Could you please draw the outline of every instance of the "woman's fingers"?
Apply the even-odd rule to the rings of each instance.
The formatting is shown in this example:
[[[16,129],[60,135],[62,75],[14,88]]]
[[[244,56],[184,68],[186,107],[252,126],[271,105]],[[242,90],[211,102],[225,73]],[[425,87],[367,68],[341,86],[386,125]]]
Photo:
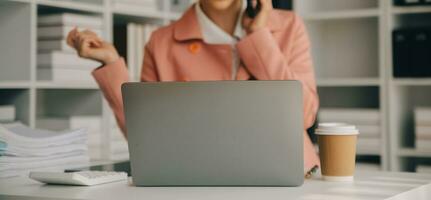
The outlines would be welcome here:
[[[93,47],[97,47],[96,48],[100,46],[102,42],[98,37],[94,35],[90,35],[81,34],[76,38],[75,42],[76,40],[78,43],[79,44],[83,42],[85,40],[91,40],[91,41],[95,46]]]
[[[67,40],[66,40],[68,45],[72,47],[74,47],[74,40],[78,31],[76,27],[74,28],[68,33]]]
[[[92,44],[94,47],[98,47],[102,45],[103,40],[97,36],[97,34],[89,30],[79,31],[76,27],[71,31],[70,31],[67,37],[67,44],[77,50],[79,50],[79,47],[82,42],[83,39],[92,39]]]
[[[68,40],[68,44],[74,47],[77,51],[79,56],[86,58],[91,58],[91,53],[93,49],[91,48],[98,48],[102,46],[102,42],[103,42],[95,33],[87,30],[85,31],[79,32],[78,30],[74,29],[69,34]]]
[[[74,43],[74,47],[78,52],[78,53],[81,57],[90,58],[91,58],[91,52],[93,49],[91,48],[98,48],[102,45],[101,44],[100,38],[96,37],[98,36],[93,34],[83,33],[82,32],[75,36],[75,37],[73,41]]]
[[[96,33],[87,29],[81,32],[82,35],[95,38],[97,42],[97,45],[101,45],[103,41]]]
[[[67,44],[75,49],[80,57],[96,60],[105,63],[111,62],[113,60],[118,60],[119,56],[115,48],[110,44],[103,41],[97,34],[92,31],[88,30],[80,31],[75,28],[69,32],[67,39]]]
[[[87,58],[92,58],[92,52],[101,45],[97,39],[97,38],[90,36],[86,36],[88,37],[80,37],[78,41],[79,41],[79,43],[77,47],[78,50],[78,54],[82,57]]]
[[[77,39],[80,43],[83,39],[91,39],[94,43],[95,47],[99,47],[102,43],[103,42],[102,39],[101,39],[94,33],[90,31],[83,31],[82,33],[81,31],[77,37]]]

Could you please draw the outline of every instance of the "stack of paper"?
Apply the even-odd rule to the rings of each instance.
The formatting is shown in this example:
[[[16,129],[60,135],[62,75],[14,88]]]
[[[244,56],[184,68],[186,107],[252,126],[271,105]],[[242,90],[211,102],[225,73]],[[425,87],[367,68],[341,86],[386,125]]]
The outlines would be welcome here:
[[[85,129],[71,130],[67,131],[55,132],[46,130],[32,129],[20,123],[13,123],[11,124],[0,124],[0,142],[5,143],[0,160],[0,177],[9,177],[26,174],[30,171],[39,168],[51,167],[71,163],[75,164],[80,163],[88,163],[87,147],[86,142],[87,134]]]
[[[38,80],[63,81],[83,81],[92,82],[94,81],[91,75],[91,71],[100,65],[100,63],[92,60],[84,59],[79,57],[75,50],[67,45],[66,40],[68,34],[75,26],[80,30],[88,29],[103,37],[102,26],[103,28],[102,18],[98,17],[80,14],[62,13],[42,16],[38,17],[38,53],[37,64],[38,68],[37,73]]]
[[[417,165],[416,168],[416,172],[419,173],[431,173],[431,165]]]
[[[68,130],[73,129],[86,128],[88,133],[87,143],[89,155],[90,159],[95,160],[102,159],[102,155],[100,150],[102,147],[102,132],[101,128],[102,120],[101,116],[70,116],[68,117],[46,117],[37,119],[36,126],[38,128],[51,130],[55,131]]]
[[[431,150],[431,106],[430,108],[422,107],[418,107],[414,109],[415,132],[415,138],[416,148],[419,149]]]
[[[358,137],[357,144],[357,153],[369,154],[380,153],[381,132],[380,113],[378,109],[351,108],[324,108],[319,111],[319,123],[332,122],[338,122],[351,124],[355,125],[358,129],[360,133]]]
[[[151,13],[155,13],[162,12],[163,2],[164,1],[152,0],[113,0],[112,2],[112,6],[114,10],[119,11],[126,10],[130,12],[138,12],[143,13],[141,12]]]
[[[160,27],[159,25],[150,24],[146,24],[129,23],[127,26],[127,61],[129,69],[130,76],[133,81],[140,81],[140,74],[143,62],[144,50],[144,45],[148,42],[153,31]]]
[[[15,106],[13,105],[0,105],[0,122],[13,122],[15,119],[15,114],[16,116],[15,110]]]

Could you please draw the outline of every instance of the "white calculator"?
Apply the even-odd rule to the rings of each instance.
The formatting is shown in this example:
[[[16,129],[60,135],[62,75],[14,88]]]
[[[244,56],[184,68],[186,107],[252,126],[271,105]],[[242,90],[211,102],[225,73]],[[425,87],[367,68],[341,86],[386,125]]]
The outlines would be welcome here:
[[[127,173],[123,172],[94,171],[80,171],[76,172],[30,172],[29,178],[45,183],[50,184],[75,185],[88,186],[100,184],[127,180]]]

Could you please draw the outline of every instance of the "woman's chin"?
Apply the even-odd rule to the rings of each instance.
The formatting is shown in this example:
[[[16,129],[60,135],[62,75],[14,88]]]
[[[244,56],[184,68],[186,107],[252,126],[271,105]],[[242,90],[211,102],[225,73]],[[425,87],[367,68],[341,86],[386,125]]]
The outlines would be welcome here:
[[[224,11],[222,10],[227,10],[233,6],[234,6],[235,2],[240,0],[203,0],[204,2],[204,3],[208,4],[208,6],[215,10]]]

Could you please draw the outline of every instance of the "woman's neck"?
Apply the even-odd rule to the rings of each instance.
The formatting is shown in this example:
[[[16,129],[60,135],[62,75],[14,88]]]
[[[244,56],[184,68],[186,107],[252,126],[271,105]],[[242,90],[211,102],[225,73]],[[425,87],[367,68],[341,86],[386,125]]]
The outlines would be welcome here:
[[[204,13],[218,26],[227,33],[231,35],[235,34],[234,33],[237,21],[240,16],[241,13],[242,1],[240,0],[239,1],[235,1],[230,7],[224,10],[220,10],[212,9],[211,8],[200,1],[200,5]]]

